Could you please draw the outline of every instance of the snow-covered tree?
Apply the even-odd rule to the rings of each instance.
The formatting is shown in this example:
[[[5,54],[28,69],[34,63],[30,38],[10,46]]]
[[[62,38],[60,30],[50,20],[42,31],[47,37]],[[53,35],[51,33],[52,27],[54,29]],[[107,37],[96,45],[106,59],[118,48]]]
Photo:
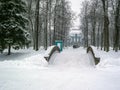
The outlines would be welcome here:
[[[0,45],[2,48],[3,49],[7,47],[8,47],[8,55],[10,55],[11,51],[11,46],[15,44],[22,46],[22,45],[26,43],[27,37],[26,39],[27,34],[26,36],[27,33],[26,28],[27,19],[25,18],[26,10],[26,4],[21,0],[0,0]]]

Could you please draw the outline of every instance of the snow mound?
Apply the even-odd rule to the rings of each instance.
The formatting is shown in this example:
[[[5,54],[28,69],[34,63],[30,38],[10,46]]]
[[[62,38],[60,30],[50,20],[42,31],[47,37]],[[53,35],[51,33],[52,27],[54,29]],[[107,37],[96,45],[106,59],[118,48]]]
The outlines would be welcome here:
[[[120,51],[117,52],[113,51],[113,49],[111,47],[109,52],[106,52],[102,50],[95,48],[97,47],[92,46],[93,50],[94,50],[95,54],[96,57],[100,57],[100,63],[96,66],[102,68],[112,66],[120,66]]]
[[[44,57],[48,57],[51,51],[55,46],[55,45],[48,47],[47,51],[45,52]]]
[[[120,66],[120,58],[115,58],[117,59],[113,58],[110,58],[106,59],[102,61],[98,64],[98,67],[102,67],[115,66]]]
[[[48,63],[42,55],[39,54],[31,57],[29,57],[25,59],[26,63],[37,65],[42,66],[47,66],[48,64]]]

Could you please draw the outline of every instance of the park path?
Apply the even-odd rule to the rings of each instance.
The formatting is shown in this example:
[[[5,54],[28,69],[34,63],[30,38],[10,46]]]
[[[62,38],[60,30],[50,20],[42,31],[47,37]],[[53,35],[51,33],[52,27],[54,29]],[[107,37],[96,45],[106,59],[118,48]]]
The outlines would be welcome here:
[[[82,48],[75,49],[71,48],[70,48],[68,49],[67,49],[60,53],[54,54],[50,60],[49,64],[50,62],[50,65],[64,66],[69,67],[94,67],[95,65],[94,66],[94,61],[90,54],[87,54],[85,50]]]

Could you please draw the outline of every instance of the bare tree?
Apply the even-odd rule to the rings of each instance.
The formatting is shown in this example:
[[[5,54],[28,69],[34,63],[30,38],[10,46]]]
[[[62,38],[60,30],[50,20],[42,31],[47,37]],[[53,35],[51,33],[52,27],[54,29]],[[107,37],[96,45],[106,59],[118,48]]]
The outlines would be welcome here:
[[[40,0],[37,0],[36,6],[35,17],[35,25],[34,38],[35,43],[34,44],[34,48],[36,51],[39,50],[39,46],[38,43],[39,43],[38,40],[39,35],[38,37],[39,33],[38,35],[39,31],[39,12]]]
[[[68,2],[65,0],[59,0],[61,1],[56,0],[56,1],[54,9],[54,24],[53,39],[53,45],[56,39],[57,40],[62,40],[64,42],[66,38],[66,37],[68,34],[68,32],[70,29],[72,17],[72,16],[71,12],[72,14],[70,7],[69,6],[69,2]]]
[[[115,15],[115,29],[114,42],[114,48],[116,52],[118,51],[119,47],[119,35],[120,31],[119,33],[120,28],[119,24],[120,12],[120,0],[117,0],[116,4],[116,8],[115,12],[116,10]]]
[[[89,43],[89,39],[88,41],[89,37],[88,39],[89,33],[88,29],[89,27],[89,18],[88,20],[89,16],[90,15],[88,15],[90,10],[89,9],[89,3],[90,2],[87,1],[83,2],[82,6],[83,4],[82,13],[81,19],[82,23],[82,29],[84,37],[83,42],[84,40],[83,44],[84,42],[84,47],[88,47]]]
[[[108,0],[101,0],[103,5],[104,17],[104,36],[103,34],[104,40],[104,50],[108,52],[109,50],[109,23],[108,10]]]

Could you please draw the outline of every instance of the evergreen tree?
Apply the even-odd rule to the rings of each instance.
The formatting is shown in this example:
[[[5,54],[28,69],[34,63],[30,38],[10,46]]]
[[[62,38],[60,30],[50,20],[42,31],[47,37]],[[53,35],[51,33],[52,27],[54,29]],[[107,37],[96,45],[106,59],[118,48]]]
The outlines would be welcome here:
[[[15,44],[22,46],[24,43],[25,45],[26,39],[27,41],[26,34],[27,34],[26,27],[27,20],[24,16],[26,12],[26,4],[21,0],[0,0],[0,47],[1,45],[2,49],[6,49],[4,48],[8,47],[8,55],[10,55],[11,51],[11,46]]]

